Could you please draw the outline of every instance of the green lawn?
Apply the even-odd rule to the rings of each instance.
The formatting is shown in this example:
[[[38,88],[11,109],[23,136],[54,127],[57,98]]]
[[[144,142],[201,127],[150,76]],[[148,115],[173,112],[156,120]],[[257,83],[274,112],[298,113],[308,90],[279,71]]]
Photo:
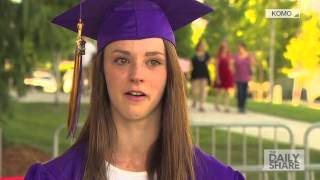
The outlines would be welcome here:
[[[40,149],[50,154],[52,153],[52,141],[54,132],[57,127],[66,122],[67,112],[68,108],[66,104],[55,105],[46,103],[22,103],[15,105],[14,115],[12,119],[3,124],[4,142],[6,146],[27,144]],[[231,133],[232,137],[232,165],[242,165],[242,135],[235,133]],[[216,144],[217,150],[215,156],[221,161],[226,162],[226,149],[227,135],[225,131],[219,130],[218,129],[216,138],[217,140]],[[248,136],[247,138],[248,152],[247,150],[248,158],[248,165],[258,164],[258,143],[257,138]],[[202,128],[200,132],[200,147],[210,154],[211,140],[210,128]],[[70,141],[65,141],[66,133],[65,130],[60,139],[61,141],[61,149],[65,149],[70,145]],[[81,121],[84,120],[89,107],[88,105],[81,105]],[[320,152],[312,151],[312,162],[320,162]],[[270,141],[264,140],[263,142],[264,148],[272,148],[274,144]],[[258,173],[248,173],[248,179],[258,179]],[[289,146],[285,144],[279,144],[279,148],[289,148]],[[285,175],[280,173],[280,179],[286,179]],[[302,173],[298,173],[298,179],[302,179]],[[318,173],[316,177],[320,177]],[[271,173],[271,179],[273,179]]]
[[[5,145],[24,144],[30,145],[38,148],[48,153],[52,153],[52,141],[55,129],[61,125],[66,123],[67,116],[68,106],[67,104],[62,104],[56,105],[48,103],[24,103],[20,104],[15,104],[13,118],[3,124],[3,132],[4,136],[3,138]],[[82,105],[81,108],[80,121],[83,121],[88,110],[89,105]],[[61,140],[64,140],[63,144],[65,147],[67,143],[65,140],[66,134],[65,130],[61,136]]]
[[[308,108],[309,107],[301,106],[295,107],[287,104],[283,104],[279,105],[268,103],[258,102],[252,101],[254,100],[249,99],[247,104],[247,108],[248,110],[261,113],[290,119],[294,120],[307,122],[309,123],[313,123],[320,122],[320,110]],[[236,100],[232,98],[231,102],[231,106],[235,107],[236,105]],[[209,102],[213,102],[215,98],[213,96],[209,96],[208,99]]]

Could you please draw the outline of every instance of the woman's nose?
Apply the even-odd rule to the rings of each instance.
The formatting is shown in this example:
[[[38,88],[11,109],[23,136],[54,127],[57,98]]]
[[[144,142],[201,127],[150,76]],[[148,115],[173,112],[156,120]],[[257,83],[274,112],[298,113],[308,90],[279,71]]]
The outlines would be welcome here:
[[[131,67],[130,68],[130,81],[136,83],[140,83],[144,81],[144,68],[142,63],[133,63]]]

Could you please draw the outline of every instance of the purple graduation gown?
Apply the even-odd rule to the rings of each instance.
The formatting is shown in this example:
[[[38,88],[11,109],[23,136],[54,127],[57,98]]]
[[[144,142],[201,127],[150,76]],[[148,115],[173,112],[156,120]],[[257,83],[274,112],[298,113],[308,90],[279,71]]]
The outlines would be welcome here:
[[[25,176],[25,180],[81,180],[83,176],[84,168],[84,155],[86,149],[85,144],[79,144],[72,148],[67,152],[61,156],[47,163],[43,164],[36,164],[32,165]],[[196,161],[195,163],[196,177],[197,180],[244,180],[244,177],[239,172],[234,170],[230,167],[225,165],[206,153],[195,147],[195,151]]]

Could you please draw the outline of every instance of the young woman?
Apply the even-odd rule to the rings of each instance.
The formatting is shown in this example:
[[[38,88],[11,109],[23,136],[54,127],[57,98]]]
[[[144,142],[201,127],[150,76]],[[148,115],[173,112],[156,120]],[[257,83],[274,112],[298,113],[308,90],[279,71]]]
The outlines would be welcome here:
[[[243,42],[239,42],[241,43],[238,43],[238,51],[235,57],[234,58],[234,65],[235,73],[234,75],[237,87],[237,98],[238,112],[241,113],[245,113],[245,109],[246,101],[248,94],[248,83],[251,79],[252,74],[255,62],[255,60],[254,56],[249,53],[247,49],[245,44]]]
[[[205,45],[203,40],[200,40],[197,45],[195,50],[195,54],[192,58],[192,70],[191,74],[192,90],[192,107],[195,108],[196,106],[196,102],[199,101],[199,111],[201,112],[205,111],[204,107],[204,103],[206,99],[207,95],[207,87],[209,83],[210,78],[209,76],[208,65],[210,57],[208,53],[207,53],[205,49]]]
[[[29,170],[25,178],[27,180],[150,180],[203,180],[222,179],[227,180],[244,179],[242,175],[193,146],[189,129],[184,79],[178,61],[173,33],[174,30],[211,11],[209,7],[195,1],[187,0],[187,6],[179,10],[179,5],[170,4],[170,10],[164,11],[163,4],[147,0],[125,0],[109,9],[107,13],[102,13],[101,25],[84,33],[89,36],[94,31],[99,34],[97,38],[98,46],[98,55],[93,65],[93,80],[90,109],[87,120],[75,144],[65,153],[56,159],[44,164],[35,164]],[[105,12],[105,0],[86,0],[81,8],[83,12],[98,13],[102,8]],[[57,18],[54,22],[71,29],[75,26],[70,24],[70,18],[65,17],[80,11],[77,7]],[[186,13],[181,20],[172,24],[167,22],[176,17],[175,13],[180,14]],[[84,24],[94,25],[93,20],[89,18]],[[82,17],[96,17],[90,13]],[[117,26],[117,31],[111,28]],[[88,10],[94,7],[98,8],[93,10]]]
[[[217,54],[215,68],[216,66],[216,80],[214,84],[214,86],[216,89],[217,95],[216,93],[215,110],[220,111],[219,103],[220,104],[223,97],[223,103],[225,107],[224,111],[229,113],[229,90],[234,86],[234,82],[232,68],[231,54],[227,41],[224,41],[220,46]]]

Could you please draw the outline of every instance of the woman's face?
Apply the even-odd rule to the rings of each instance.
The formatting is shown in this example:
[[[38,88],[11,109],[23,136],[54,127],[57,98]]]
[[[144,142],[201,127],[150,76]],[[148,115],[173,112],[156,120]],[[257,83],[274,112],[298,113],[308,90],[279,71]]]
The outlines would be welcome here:
[[[241,55],[242,54],[246,52],[246,50],[240,43],[238,46],[238,51]]]
[[[222,45],[222,53],[224,53],[224,54],[228,52],[228,44],[224,43]]]
[[[199,44],[197,51],[200,52],[201,52],[205,51],[205,46],[202,40]]]
[[[121,40],[110,43],[104,50],[104,71],[107,87],[111,102],[112,111],[114,115],[119,116],[128,120],[139,120],[156,115],[154,114],[160,115],[161,107],[160,103],[166,84],[167,76],[166,53],[163,40],[159,38],[147,38],[149,39],[135,40]]]

